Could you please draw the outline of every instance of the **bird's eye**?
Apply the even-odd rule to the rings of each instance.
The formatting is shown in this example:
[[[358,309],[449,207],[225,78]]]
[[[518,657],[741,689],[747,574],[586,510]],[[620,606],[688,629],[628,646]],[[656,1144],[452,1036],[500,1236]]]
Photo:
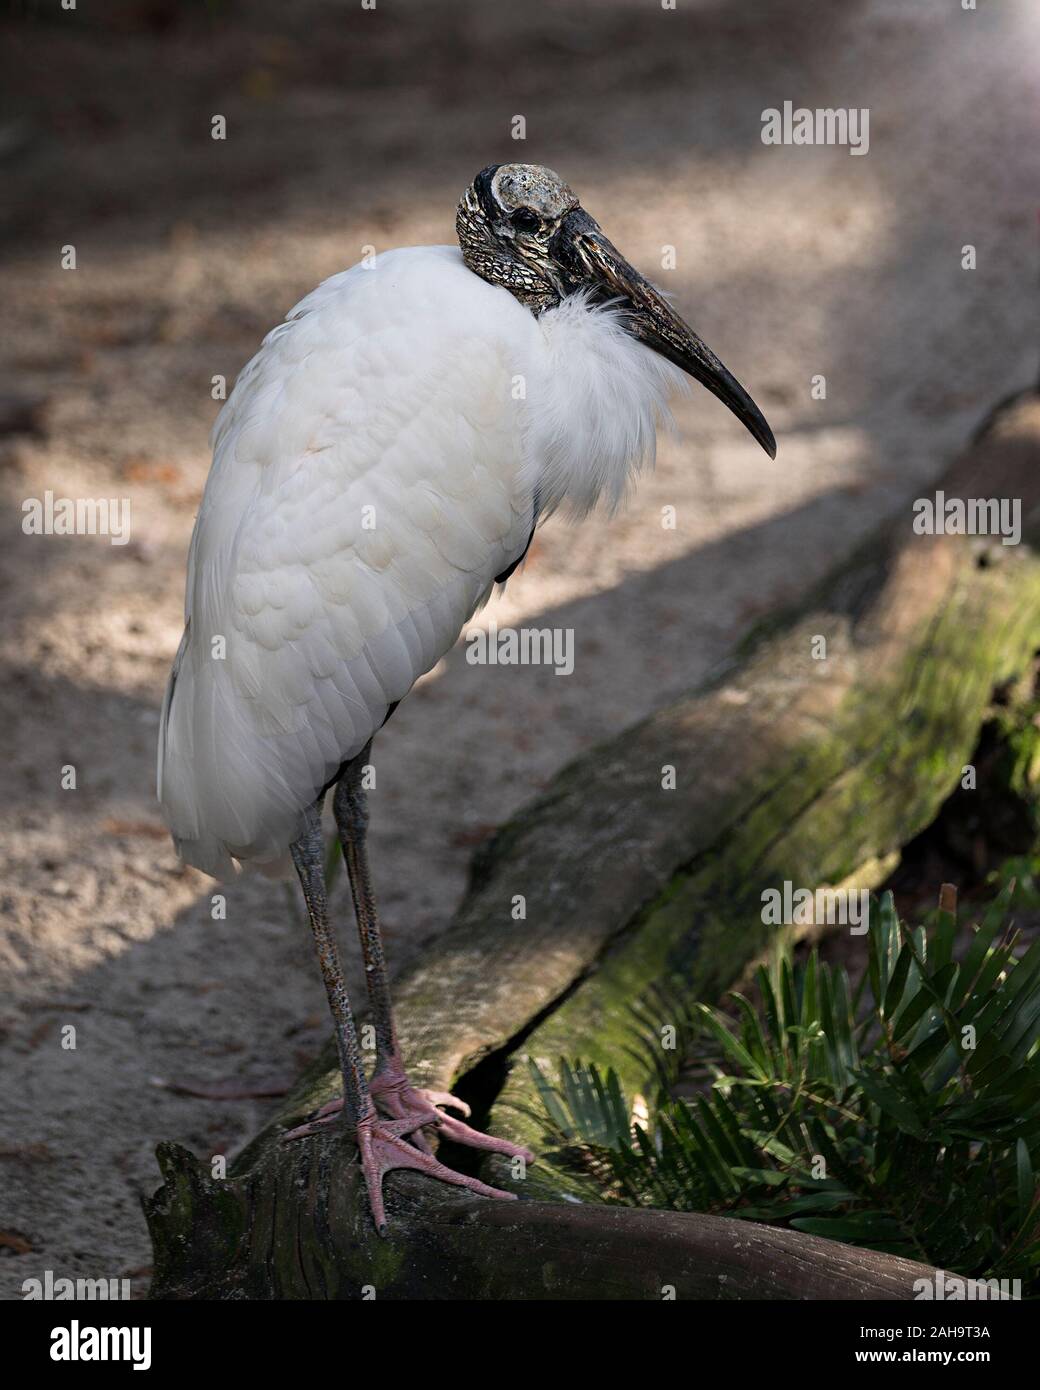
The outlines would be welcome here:
[[[540,220],[534,212],[526,208],[520,208],[512,217],[512,224],[518,231],[531,232],[538,230],[540,226]]]

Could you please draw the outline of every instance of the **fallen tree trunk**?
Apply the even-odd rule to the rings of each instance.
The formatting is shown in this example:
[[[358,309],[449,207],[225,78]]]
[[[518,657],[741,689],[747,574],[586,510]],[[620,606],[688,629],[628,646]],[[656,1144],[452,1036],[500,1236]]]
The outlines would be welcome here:
[[[402,1046],[420,1084],[446,1088],[484,1059],[554,1061],[560,1054],[613,1066],[634,1090],[642,1080],[624,1049],[631,1004],[656,982],[676,974],[704,998],[715,998],[758,957],[774,929],[761,923],[761,891],[782,884],[875,887],[907,841],[932,820],[969,761],[996,689],[1025,672],[1040,644],[1040,563],[1029,546],[1003,547],[998,539],[915,535],[906,515],[829,578],[801,617],[759,634],[740,660],[710,685],[572,764],[476,858],[468,893],[451,927],[396,988]],[[661,1297],[651,1289],[672,1284],[680,1297],[908,1297],[927,1268],[792,1233],[715,1218],[526,1201],[514,1206],[480,1203],[410,1174],[387,1180],[392,1237],[383,1243],[370,1234],[350,1145],[327,1134],[284,1147],[279,1136],[339,1088],[332,1053],[328,1050],[235,1164],[229,1180],[212,1183],[183,1150],[163,1150],[165,1186],[146,1207],[157,1253],[153,1296],[350,1297],[368,1284],[384,1297]],[[1032,397],[1007,409],[939,485],[949,497],[1018,497],[1028,532],[1040,519],[1040,404]],[[491,1114],[493,1131],[538,1147],[539,1127],[526,1112],[535,1103],[527,1066],[513,1066]],[[560,1181],[535,1168],[515,1185],[525,1196],[560,1197]],[[547,1289],[545,1267],[566,1268],[564,1291]],[[647,1269],[631,1267],[633,1247]],[[526,915],[513,919],[518,894]]]
[[[395,1176],[391,1238],[382,1241],[372,1233],[356,1167],[342,1139],[328,1132],[311,1144],[286,1145],[275,1168],[232,1183],[212,1181],[185,1149],[163,1144],[159,1156],[166,1184],[148,1209],[161,1277],[151,1296],[176,1297],[343,1300],[364,1298],[537,1300],[690,1299],[912,1299],[922,1279],[933,1290],[936,1270],[916,1262],[856,1249],[817,1237],[714,1216],[544,1202],[494,1202],[466,1196],[412,1174]]]

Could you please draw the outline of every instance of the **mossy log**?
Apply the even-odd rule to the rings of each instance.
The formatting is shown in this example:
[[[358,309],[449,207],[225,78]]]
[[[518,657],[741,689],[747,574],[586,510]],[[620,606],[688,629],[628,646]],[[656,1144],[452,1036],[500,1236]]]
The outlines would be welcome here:
[[[458,1191],[411,1174],[393,1177],[392,1235],[382,1240],[373,1233],[349,1145],[329,1131],[306,1144],[292,1144],[279,1151],[277,1160],[231,1181],[213,1181],[188,1151],[165,1143],[158,1152],[165,1183],[148,1207],[158,1270],[152,1298],[511,1300],[911,1299],[919,1279],[932,1285],[937,1271],[909,1260],[856,1250],[829,1240],[713,1216],[535,1201],[499,1202],[459,1195]]]
[[[571,764],[476,857],[467,894],[450,928],[395,988],[405,1058],[419,1083],[447,1089],[491,1056],[506,1075],[490,1116],[492,1131],[539,1148],[527,1056],[552,1066],[560,1055],[613,1066],[631,1090],[645,1080],[624,1048],[632,1003],[665,978],[680,977],[688,991],[713,1000],[761,954],[773,929],[761,923],[761,891],[782,884],[874,887],[960,781],[997,690],[1027,672],[1040,645],[1040,563],[1030,543],[1040,526],[1040,401],[1030,396],[998,412],[985,433],[937,485],[948,498],[1020,498],[1024,543],[1005,547],[997,537],[915,535],[909,506],[821,586],[801,615],[773,621],[708,685]],[[713,1217],[574,1205],[537,1163],[519,1181],[504,1163],[490,1166],[525,1199],[515,1204],[481,1202],[415,1175],[393,1174],[386,1182],[392,1236],[381,1242],[371,1231],[350,1142],[329,1133],[284,1146],[281,1135],[339,1089],[331,1048],[315,1064],[221,1182],[212,1181],[184,1150],[163,1146],[164,1187],[145,1205],[157,1254],[153,1297],[361,1297],[366,1286],[381,1297],[556,1298],[676,1297],[913,1297],[913,1284],[928,1268],[789,1232]]]

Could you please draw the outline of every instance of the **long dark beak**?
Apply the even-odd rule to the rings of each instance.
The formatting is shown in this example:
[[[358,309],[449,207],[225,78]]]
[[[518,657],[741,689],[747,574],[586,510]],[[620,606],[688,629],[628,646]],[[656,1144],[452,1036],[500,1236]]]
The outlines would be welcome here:
[[[707,388],[735,414],[772,459],[776,457],[776,443],[771,429],[750,395],[699,337],[671,307],[662,295],[621,256],[594,220],[580,206],[565,216],[549,247],[551,254],[575,286],[593,284],[604,299],[619,299],[628,309],[632,334]]]

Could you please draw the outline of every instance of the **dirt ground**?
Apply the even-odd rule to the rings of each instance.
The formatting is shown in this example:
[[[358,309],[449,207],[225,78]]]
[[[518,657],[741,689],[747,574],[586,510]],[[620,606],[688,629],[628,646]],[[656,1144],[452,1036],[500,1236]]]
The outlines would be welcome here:
[[[156,1187],[155,1142],[172,1137],[202,1154],[234,1154],[270,1102],[198,1100],[153,1085],[154,1078],[289,1080],[326,1035],[323,995],[306,931],[282,884],[246,876],[228,888],[227,920],[211,919],[211,882],[177,864],[154,803],[154,745],[162,688],[180,633],[185,553],[208,464],[212,377],[233,378],[265,333],[314,283],[359,259],[363,247],[451,241],[457,196],[485,163],[521,158],[557,167],[630,259],[673,293],[680,309],[755,395],[779,438],[775,464],[703,390],[677,405],[678,432],[623,517],[544,528],[524,569],[479,620],[574,628],[576,670],[469,667],[458,648],[416,689],[379,742],[373,853],[393,966],[399,969],[448,923],[474,846],[576,754],[686,690],[726,659],[755,618],[798,597],[887,514],[909,526],[911,506],[996,401],[1038,379],[1036,316],[1040,13],[1030,0],[963,10],[958,0],[772,0],[768,5],[681,0],[673,12],[650,0],[516,5],[380,0],[373,11],[324,0],[208,5],[122,0],[105,17],[29,3],[3,26],[3,360],[1,417],[0,850],[0,1295],[19,1298],[23,1279],[43,1274],[125,1277],[143,1294],[150,1254],[138,1198]],[[761,112],[783,104],[870,107],[870,150],[763,145]],[[59,497],[130,497],[133,539],[23,535],[22,503],[49,490]],[[210,139],[212,116],[226,116],[227,140]],[[663,506],[677,507],[677,529],[661,529]],[[961,268],[964,245],[977,246],[977,269]],[[813,375],[826,375],[826,400],[812,399]],[[526,117],[526,141],[510,138],[514,116]],[[664,246],[676,247],[676,269],[660,269]],[[64,766],[76,767],[76,789],[61,788]]]

